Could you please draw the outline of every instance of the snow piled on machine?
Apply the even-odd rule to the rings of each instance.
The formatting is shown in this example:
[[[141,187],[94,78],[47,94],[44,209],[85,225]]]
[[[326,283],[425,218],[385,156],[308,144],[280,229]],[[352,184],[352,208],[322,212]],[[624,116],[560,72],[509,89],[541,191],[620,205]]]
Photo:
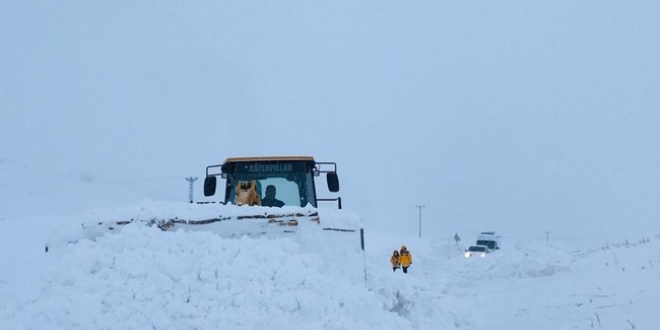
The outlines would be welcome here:
[[[374,315],[383,314],[382,304],[377,295],[365,290],[365,257],[360,245],[360,217],[355,213],[341,210],[287,207],[279,208],[254,207],[214,204],[144,202],[117,209],[91,211],[82,223],[77,219],[72,219],[51,237],[48,262],[32,298],[16,297],[4,305],[5,325],[12,329],[30,329],[47,323],[53,329],[213,329],[219,327],[233,329],[286,328],[292,324],[304,324],[307,329],[353,328],[378,329],[388,324],[406,324],[392,315],[370,319],[351,311],[362,310]],[[230,239],[221,232],[234,229],[232,223],[253,223],[251,218],[235,220],[239,216],[274,214],[315,214],[323,220],[299,225],[296,231],[280,235],[235,235]],[[195,220],[216,218],[233,219],[208,225],[196,225],[165,232],[156,226],[146,226],[149,220],[173,218]],[[128,221],[110,230],[98,224]],[[323,230],[329,226],[338,226],[352,231]],[[327,296],[320,305],[318,300],[320,292]]]
[[[60,248],[65,245],[85,239],[93,240],[106,234],[121,231],[128,223],[170,230],[205,231],[212,232],[226,238],[238,238],[244,236],[265,236],[272,237],[287,236],[291,233],[309,227],[309,232],[322,229],[342,231],[348,233],[358,233],[362,226],[362,220],[355,212],[331,209],[317,209],[310,206],[304,207],[285,206],[280,208],[251,206],[226,205],[213,203],[205,204],[147,201],[137,204],[131,204],[120,208],[95,210],[88,213],[83,220],[73,219],[55,229],[47,240],[46,245],[49,250]]]

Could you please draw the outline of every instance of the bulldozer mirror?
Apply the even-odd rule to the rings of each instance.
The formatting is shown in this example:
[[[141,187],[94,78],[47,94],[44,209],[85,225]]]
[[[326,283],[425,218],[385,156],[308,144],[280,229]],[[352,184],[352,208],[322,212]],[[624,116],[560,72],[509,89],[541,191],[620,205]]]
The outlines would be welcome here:
[[[336,172],[328,172],[327,175],[327,182],[328,188],[330,192],[338,192],[339,190],[339,184],[338,177]]]
[[[214,176],[210,176],[205,178],[204,185],[204,194],[206,197],[214,195],[216,190],[217,178]]]

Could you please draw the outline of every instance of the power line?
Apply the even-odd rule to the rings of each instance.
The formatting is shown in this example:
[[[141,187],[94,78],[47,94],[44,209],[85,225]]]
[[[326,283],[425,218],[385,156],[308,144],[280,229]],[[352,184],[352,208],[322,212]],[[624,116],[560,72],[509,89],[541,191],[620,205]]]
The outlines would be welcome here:
[[[426,206],[424,205],[416,205],[415,208],[416,206],[419,210],[419,238],[421,238],[422,228],[422,209]]]
[[[193,187],[193,182],[194,182],[199,178],[197,177],[187,177],[186,180],[187,181],[189,182],[189,203],[193,203],[194,194]]]

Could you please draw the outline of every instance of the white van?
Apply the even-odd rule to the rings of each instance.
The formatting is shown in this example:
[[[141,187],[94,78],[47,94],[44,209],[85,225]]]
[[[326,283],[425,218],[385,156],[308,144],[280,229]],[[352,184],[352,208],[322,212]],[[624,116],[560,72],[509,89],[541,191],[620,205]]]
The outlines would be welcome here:
[[[500,247],[500,237],[495,234],[495,232],[491,231],[485,231],[487,232],[482,232],[478,235],[476,243],[476,245],[480,245],[487,246],[489,250],[494,251],[494,250],[498,250]]]

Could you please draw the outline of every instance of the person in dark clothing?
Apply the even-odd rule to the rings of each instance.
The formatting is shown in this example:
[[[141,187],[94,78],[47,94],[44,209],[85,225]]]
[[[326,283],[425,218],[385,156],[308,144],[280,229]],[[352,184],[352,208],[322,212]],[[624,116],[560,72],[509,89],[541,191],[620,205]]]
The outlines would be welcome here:
[[[265,192],[265,196],[261,201],[261,205],[263,206],[276,207],[281,207],[285,205],[282,201],[275,198],[276,192],[276,188],[272,185],[268,185]]]

